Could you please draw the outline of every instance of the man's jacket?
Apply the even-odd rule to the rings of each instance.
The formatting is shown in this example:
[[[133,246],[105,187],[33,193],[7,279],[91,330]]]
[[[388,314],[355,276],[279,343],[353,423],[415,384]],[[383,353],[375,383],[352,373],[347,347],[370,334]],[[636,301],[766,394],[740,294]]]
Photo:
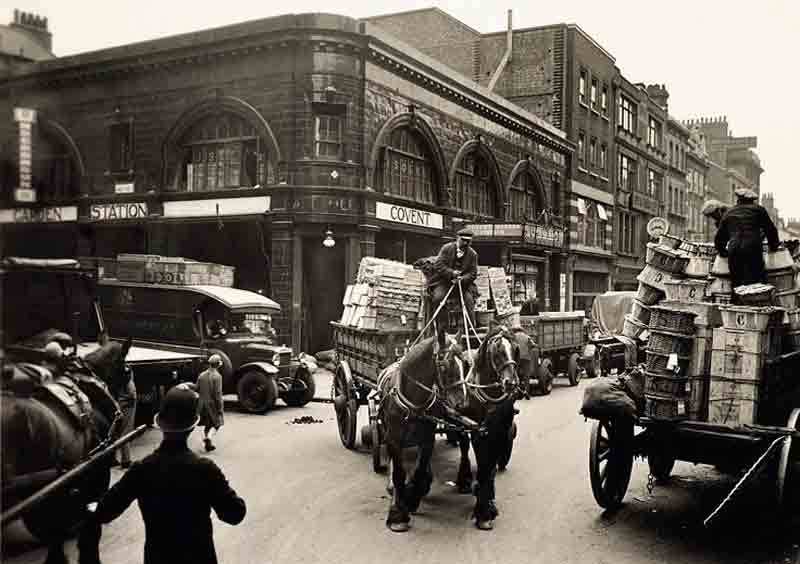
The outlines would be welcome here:
[[[437,276],[434,278],[439,282],[449,283],[456,277],[457,249],[457,244],[453,241],[442,246],[435,260],[435,269]],[[471,247],[467,247],[461,260],[460,269],[462,280],[462,286],[465,290],[473,287],[476,294],[477,288],[474,283],[477,277],[478,257],[477,252]]]
[[[715,245],[718,252],[723,256],[727,256],[728,251],[727,247],[729,241],[735,241],[738,246],[760,246],[765,235],[771,249],[776,249],[780,243],[777,229],[765,209],[757,204],[738,204],[726,212],[721,221],[715,237]]]
[[[217,564],[210,514],[212,509],[222,521],[231,524],[239,524],[246,514],[246,504],[229,485],[221,470],[210,460],[197,456],[184,444],[163,443],[156,451],[131,467],[107,493],[98,505],[95,515],[95,522],[107,523],[119,516],[133,501],[137,500],[144,521],[146,536],[144,554],[144,564]]]

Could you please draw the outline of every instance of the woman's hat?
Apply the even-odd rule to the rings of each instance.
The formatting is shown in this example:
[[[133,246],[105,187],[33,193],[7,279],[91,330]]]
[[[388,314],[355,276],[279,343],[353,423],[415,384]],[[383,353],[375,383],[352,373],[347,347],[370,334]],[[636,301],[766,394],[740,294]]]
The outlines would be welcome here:
[[[209,357],[208,361],[209,365],[216,367],[221,366],[223,363],[222,359],[219,354],[214,354]]]
[[[175,433],[191,431],[199,421],[198,410],[198,394],[186,386],[178,385],[169,390],[164,398],[159,412],[154,419],[155,425],[165,433]]]

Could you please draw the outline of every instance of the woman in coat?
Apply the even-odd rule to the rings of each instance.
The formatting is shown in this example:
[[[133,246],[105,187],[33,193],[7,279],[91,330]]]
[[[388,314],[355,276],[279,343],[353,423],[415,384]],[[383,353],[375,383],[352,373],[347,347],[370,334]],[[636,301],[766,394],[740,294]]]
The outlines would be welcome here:
[[[212,441],[219,429],[224,423],[222,388],[222,377],[218,369],[223,364],[220,355],[214,354],[208,360],[209,368],[200,374],[197,381],[196,390],[199,396],[198,412],[200,417],[199,424],[204,427],[204,442],[206,451],[212,451],[216,449]]]

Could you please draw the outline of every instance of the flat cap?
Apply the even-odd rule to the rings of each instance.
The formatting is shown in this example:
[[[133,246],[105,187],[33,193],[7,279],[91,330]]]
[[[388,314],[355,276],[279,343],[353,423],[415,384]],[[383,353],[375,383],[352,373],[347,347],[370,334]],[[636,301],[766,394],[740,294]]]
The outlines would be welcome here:
[[[463,228],[457,232],[457,235],[462,238],[467,239],[472,239],[474,235],[473,234],[472,230],[468,228]]]
[[[753,190],[746,188],[742,187],[735,190],[735,195],[739,198],[745,200],[751,200],[755,201],[758,200],[758,196]]]

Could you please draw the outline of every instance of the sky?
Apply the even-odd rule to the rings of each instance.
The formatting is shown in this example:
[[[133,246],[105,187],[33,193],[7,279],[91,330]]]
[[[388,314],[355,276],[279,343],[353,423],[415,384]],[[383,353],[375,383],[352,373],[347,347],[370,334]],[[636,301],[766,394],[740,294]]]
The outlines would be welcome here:
[[[738,2],[727,0],[614,0],[607,2],[572,0],[509,2],[504,4],[459,0],[376,0],[335,3],[312,0],[275,1],[229,0],[210,2],[175,0],[1,0],[0,17],[12,21],[14,8],[48,17],[55,55],[61,56],[288,13],[331,12],[357,18],[436,6],[482,33],[500,32],[507,27],[507,9],[512,9],[515,28],[561,23],[576,23],[614,56],[624,76],[633,82],[665,84],[669,92],[669,114],[678,119],[706,116],[727,116],[730,128],[735,136],[758,136],[757,152],[765,170],[761,178],[761,193],[773,192],[781,217],[800,217],[800,188],[795,175],[793,150],[800,127],[800,115],[793,97],[800,94],[800,74],[795,67],[794,55],[800,54],[800,0],[769,0]]]

